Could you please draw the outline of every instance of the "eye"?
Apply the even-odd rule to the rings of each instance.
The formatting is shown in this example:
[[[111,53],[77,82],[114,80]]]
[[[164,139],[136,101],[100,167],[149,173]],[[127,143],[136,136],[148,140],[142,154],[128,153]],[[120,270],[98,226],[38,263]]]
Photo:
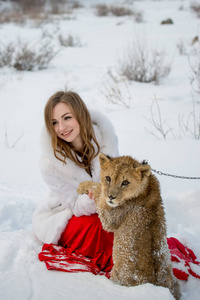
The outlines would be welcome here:
[[[53,126],[57,124],[57,121],[54,121],[52,122]]]
[[[68,116],[64,117],[64,121],[65,120],[71,119],[71,116]]]
[[[122,183],[122,186],[127,186],[130,182],[126,180],[125,179]]]
[[[110,176],[106,176],[106,180],[109,184],[111,181],[111,180]]]

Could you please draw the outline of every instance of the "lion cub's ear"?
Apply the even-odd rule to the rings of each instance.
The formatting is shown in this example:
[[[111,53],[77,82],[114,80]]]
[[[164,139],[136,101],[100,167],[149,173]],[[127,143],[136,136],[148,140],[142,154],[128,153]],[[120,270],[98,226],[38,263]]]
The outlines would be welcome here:
[[[147,177],[151,174],[151,167],[148,165],[142,165],[138,167],[135,169],[136,172],[141,173],[142,178]]]
[[[106,163],[110,161],[110,157],[105,155],[106,154],[100,153],[98,156],[99,161],[101,166],[102,166]]]

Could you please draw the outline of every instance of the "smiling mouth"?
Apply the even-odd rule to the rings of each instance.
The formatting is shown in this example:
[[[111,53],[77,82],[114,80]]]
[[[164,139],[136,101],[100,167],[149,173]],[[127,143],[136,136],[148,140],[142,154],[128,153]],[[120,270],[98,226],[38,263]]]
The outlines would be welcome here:
[[[62,134],[64,136],[71,135],[69,134],[73,131],[71,130],[68,131]]]

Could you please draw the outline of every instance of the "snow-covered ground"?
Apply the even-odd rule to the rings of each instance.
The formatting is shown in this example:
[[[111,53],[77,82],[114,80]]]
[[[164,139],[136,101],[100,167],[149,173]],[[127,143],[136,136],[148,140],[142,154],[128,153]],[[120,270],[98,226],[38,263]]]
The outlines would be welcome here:
[[[38,27],[29,22],[23,25],[9,24],[0,24],[0,41],[4,44],[20,40],[36,43],[44,32],[51,36],[55,47],[60,48],[58,41],[59,34],[79,37],[83,47],[64,47],[51,62],[48,69],[20,72],[10,68],[0,68],[0,275],[0,299],[5,300],[21,299],[47,300],[74,299],[135,299],[164,300],[173,299],[168,290],[148,284],[129,288],[116,285],[104,277],[85,273],[71,274],[46,270],[45,264],[40,262],[37,257],[42,245],[35,238],[32,231],[32,214],[46,191],[46,187],[41,177],[38,166],[40,132],[43,125],[43,111],[46,101],[54,92],[68,88],[78,92],[89,108],[98,110],[106,114],[112,121],[119,139],[120,155],[130,155],[140,160],[147,159],[152,168],[167,173],[186,176],[200,176],[200,140],[194,138],[193,134],[184,130],[181,125],[181,120],[187,121],[190,115],[189,126],[194,134],[192,113],[194,100],[196,116],[199,117],[200,105],[198,97],[189,81],[193,75],[187,55],[180,55],[177,45],[183,44],[192,62],[197,59],[194,53],[199,44],[191,45],[192,38],[200,34],[200,21],[190,9],[191,0],[177,1],[103,1],[109,4],[119,4],[143,13],[143,22],[137,24],[132,16],[116,17],[112,15],[105,17],[96,17],[93,5],[99,1],[82,1],[84,6],[73,11],[72,19],[61,18]],[[127,100],[130,95],[131,102],[128,108],[121,103],[113,104],[107,101],[103,92],[110,79],[108,70],[114,70],[129,45],[138,35],[147,37],[149,43],[165,50],[167,57],[172,65],[170,74],[157,85],[153,83],[141,83],[126,81],[119,82],[118,86]],[[166,212],[168,235],[178,238],[183,244],[191,248],[200,260],[200,180],[190,180],[157,175],[159,180]],[[187,282],[180,282],[182,295],[182,300],[196,300],[200,298],[200,281],[191,276]],[[165,140],[149,121],[152,121],[151,108],[155,119],[159,118],[158,107],[165,131],[167,124],[172,130]],[[174,25],[160,25],[161,20],[173,18]],[[0,0],[0,11],[5,6]]]

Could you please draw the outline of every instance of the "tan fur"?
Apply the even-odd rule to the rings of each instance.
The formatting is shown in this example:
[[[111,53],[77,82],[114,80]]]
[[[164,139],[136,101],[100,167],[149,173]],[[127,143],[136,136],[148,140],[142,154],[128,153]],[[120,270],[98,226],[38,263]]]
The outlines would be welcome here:
[[[110,158],[100,153],[99,158],[101,169],[101,183],[95,183],[91,181],[84,182],[79,185],[78,194],[89,193],[89,189],[91,189],[95,198],[98,213],[104,229],[114,233],[113,256],[114,265],[111,274],[111,279],[117,283],[128,286],[135,286],[141,284],[148,283],[169,288],[176,300],[180,298],[179,286],[172,272],[172,267],[166,237],[166,224],[162,200],[160,194],[159,183],[155,176],[151,174],[151,169],[149,165],[143,164],[128,156],[114,158]]]

